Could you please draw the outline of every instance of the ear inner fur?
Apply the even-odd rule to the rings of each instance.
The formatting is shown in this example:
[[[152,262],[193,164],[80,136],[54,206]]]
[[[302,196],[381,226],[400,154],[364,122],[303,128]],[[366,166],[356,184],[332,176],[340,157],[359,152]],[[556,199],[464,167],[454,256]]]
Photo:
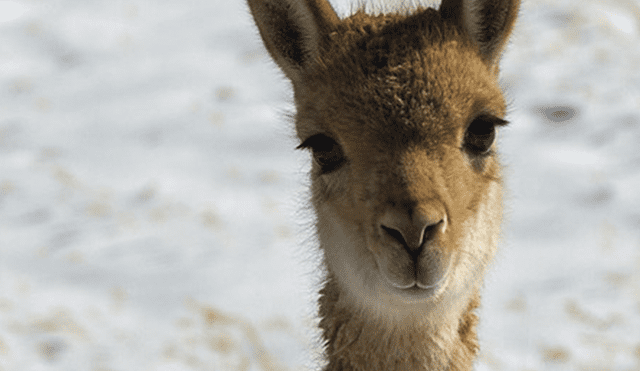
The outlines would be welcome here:
[[[332,6],[328,2],[321,0],[291,1],[269,0],[248,0],[249,7],[253,15],[266,48],[274,60],[291,80],[299,79],[300,71],[313,63],[318,57],[322,45],[326,43],[327,36],[340,21]]]
[[[454,23],[460,28],[478,45],[481,54],[488,64],[496,64],[502,52],[515,23],[519,9],[519,1],[509,0],[496,0],[492,1],[478,0],[443,0],[439,10],[442,16]]]

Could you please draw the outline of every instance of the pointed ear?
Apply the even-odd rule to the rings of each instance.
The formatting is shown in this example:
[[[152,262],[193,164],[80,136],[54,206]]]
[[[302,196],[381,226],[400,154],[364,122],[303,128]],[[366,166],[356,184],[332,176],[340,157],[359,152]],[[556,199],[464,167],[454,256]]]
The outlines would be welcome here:
[[[478,46],[485,61],[492,65],[496,65],[512,30],[519,10],[520,0],[443,0],[439,10],[442,17],[454,23],[470,37]]]
[[[297,80],[301,70],[311,64],[317,57],[324,41],[328,35],[340,21],[338,16],[327,0],[248,0],[248,4],[265,46],[271,56],[290,80]]]

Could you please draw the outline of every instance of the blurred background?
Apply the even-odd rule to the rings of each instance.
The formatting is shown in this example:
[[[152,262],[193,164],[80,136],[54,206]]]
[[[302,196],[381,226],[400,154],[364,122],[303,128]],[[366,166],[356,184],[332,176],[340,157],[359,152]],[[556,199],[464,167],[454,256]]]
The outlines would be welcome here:
[[[0,0],[0,371],[45,370],[317,370],[320,363],[315,302],[319,285],[318,261],[306,199],[308,155],[299,151],[287,113],[292,110],[290,87],[265,52],[243,0],[82,0]],[[509,125],[499,136],[508,193],[503,242],[484,289],[477,370],[640,370],[640,2],[636,0],[524,0],[517,26],[502,63],[502,83],[510,104]],[[331,0],[343,17],[356,7],[346,1]]]

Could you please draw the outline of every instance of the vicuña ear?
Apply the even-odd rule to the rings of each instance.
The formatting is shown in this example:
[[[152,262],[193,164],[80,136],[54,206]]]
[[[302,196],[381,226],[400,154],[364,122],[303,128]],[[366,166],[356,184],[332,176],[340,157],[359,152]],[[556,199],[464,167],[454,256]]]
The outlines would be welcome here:
[[[485,61],[492,65],[496,65],[512,30],[519,10],[520,0],[443,0],[439,10],[443,18],[451,21],[463,30],[478,46]]]
[[[313,62],[318,55],[322,44],[327,36],[340,21],[334,10],[327,0],[248,0],[248,4],[266,48],[274,60],[291,80],[297,80],[301,70]]]

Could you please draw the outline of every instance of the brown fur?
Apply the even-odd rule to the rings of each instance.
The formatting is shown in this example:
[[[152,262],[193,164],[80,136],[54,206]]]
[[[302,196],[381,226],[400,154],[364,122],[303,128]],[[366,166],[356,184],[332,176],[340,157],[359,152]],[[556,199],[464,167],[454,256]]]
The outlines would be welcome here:
[[[320,326],[327,344],[326,352],[329,362],[325,370],[470,370],[478,348],[475,328],[479,319],[474,311],[480,303],[477,296],[472,299],[460,322],[460,326],[457,330],[459,336],[450,338],[445,334],[430,334],[430,329],[417,323],[406,328],[387,328],[384,323],[377,323],[368,319],[364,313],[357,313],[338,307],[340,291],[331,279],[321,291],[319,314],[321,318]]]
[[[444,0],[439,10],[421,8],[409,15],[393,14],[372,16],[360,11],[341,21],[326,0],[247,0],[267,50],[293,84],[296,109],[296,130],[303,148],[312,148],[315,160],[312,170],[312,202],[317,215],[317,230],[328,276],[320,298],[320,314],[328,364],[324,370],[390,371],[395,370],[470,370],[477,351],[476,314],[483,277],[496,249],[502,215],[500,167],[492,141],[482,155],[472,151],[477,122],[493,127],[503,125],[506,106],[497,82],[498,61],[517,16],[519,0]],[[324,167],[331,158],[338,159],[336,169]]]

